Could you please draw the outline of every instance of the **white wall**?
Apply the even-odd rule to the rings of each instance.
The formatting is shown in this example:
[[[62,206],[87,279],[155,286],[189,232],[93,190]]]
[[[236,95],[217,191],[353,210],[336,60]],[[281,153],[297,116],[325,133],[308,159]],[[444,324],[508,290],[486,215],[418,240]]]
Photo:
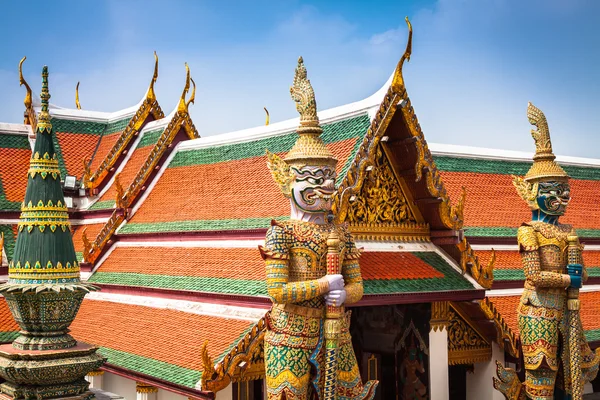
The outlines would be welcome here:
[[[448,360],[448,335],[446,326],[435,331],[432,329],[429,333],[429,368],[430,400],[449,400],[449,383]]]
[[[159,388],[157,395],[157,400],[187,400],[187,397],[185,396],[161,389]]]
[[[226,388],[216,393],[216,397],[215,400],[232,400],[233,396],[232,390],[233,384],[229,384]]]
[[[496,400],[504,400],[504,396],[498,391],[493,388],[493,379],[496,375],[496,361],[498,361],[504,365],[505,360],[504,355],[504,351],[500,349],[496,342],[492,342],[492,356],[490,362],[474,363],[474,373],[467,373],[466,385],[467,395],[467,400],[479,400],[483,399]]]
[[[105,372],[103,382],[103,390],[109,392],[117,394],[121,396],[126,400],[136,400],[137,395],[136,390],[136,381],[122,377],[118,375],[107,372]]]

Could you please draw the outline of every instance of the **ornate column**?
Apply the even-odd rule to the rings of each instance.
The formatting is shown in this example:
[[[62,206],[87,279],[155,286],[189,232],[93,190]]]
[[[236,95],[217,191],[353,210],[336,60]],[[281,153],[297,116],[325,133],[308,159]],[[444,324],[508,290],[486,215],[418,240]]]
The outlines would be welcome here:
[[[430,396],[430,400],[449,400],[448,355],[448,302],[435,302],[431,304],[431,314],[429,338],[429,374]]]
[[[90,372],[89,372],[86,377],[86,381],[90,382],[90,388],[102,390],[103,388],[103,383],[104,371],[100,370],[95,370]]]
[[[157,398],[158,388],[154,386],[140,382],[136,382],[136,394],[137,392],[136,400],[156,400]]]

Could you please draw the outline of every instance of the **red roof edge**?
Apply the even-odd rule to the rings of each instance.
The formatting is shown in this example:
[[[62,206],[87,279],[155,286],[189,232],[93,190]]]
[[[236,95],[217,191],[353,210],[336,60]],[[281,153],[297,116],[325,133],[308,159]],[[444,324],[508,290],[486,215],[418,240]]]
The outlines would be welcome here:
[[[215,399],[215,393],[209,392],[201,391],[153,377],[142,373],[135,372],[106,362],[100,369],[110,373],[140,382],[148,384],[193,399],[206,399],[211,400]]]
[[[475,289],[473,290],[447,291],[416,293],[412,292],[395,294],[365,295],[360,301],[352,306],[377,306],[384,305],[407,304],[424,303],[444,301],[463,301],[480,300],[485,298],[485,289]]]

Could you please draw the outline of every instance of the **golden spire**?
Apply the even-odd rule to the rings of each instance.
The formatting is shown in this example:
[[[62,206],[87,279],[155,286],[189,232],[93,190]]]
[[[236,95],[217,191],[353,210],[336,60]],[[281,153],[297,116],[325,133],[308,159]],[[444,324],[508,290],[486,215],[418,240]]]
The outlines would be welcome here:
[[[32,91],[30,87],[26,81],[25,80],[22,73],[22,65],[25,60],[26,60],[26,56],[25,56],[20,60],[19,67],[19,80],[20,86],[25,85],[26,89],[26,95],[24,100],[24,104],[26,108],[26,109],[30,109],[32,105]]]
[[[405,61],[409,61],[412,51],[412,25],[407,17],[404,18],[408,26],[408,36],[406,48],[404,53],[398,63],[394,74],[392,82],[392,86],[393,90],[397,92],[401,91],[404,87],[404,81],[403,77],[402,72],[403,65]]]
[[[81,105],[80,105],[78,89],[79,89],[80,82],[78,81],[76,86],[75,103],[78,110],[82,109],[81,108]]]
[[[335,167],[337,161],[329,150],[325,145],[320,136],[323,131],[320,125],[317,113],[316,101],[314,91],[309,79],[307,77],[307,71],[304,65],[302,57],[299,57],[294,79],[290,92],[292,98],[296,103],[296,107],[300,115],[300,124],[297,130],[299,136],[294,146],[288,153],[285,158],[286,162],[291,165],[331,166]]]
[[[157,80],[158,76],[158,57],[156,51],[154,51],[154,55],[155,61],[153,76],[147,93],[147,98],[152,100],[156,99],[155,93],[154,90],[154,85]]]
[[[543,112],[531,103],[528,103],[527,114],[528,119],[531,125],[535,126],[538,129],[532,129],[531,134],[535,142],[536,152],[533,158],[534,162],[524,179],[529,182],[533,181],[535,182],[543,180],[567,180],[568,176],[562,167],[556,163],[552,148],[548,124],[545,116]]]
[[[269,112],[266,107],[263,107],[266,114],[266,120],[265,125],[268,126],[270,122],[270,117]]]
[[[190,70],[188,65],[186,61],[185,65],[186,69],[186,81],[178,106],[178,112],[186,113],[188,110],[188,106],[190,102],[193,103],[195,96],[195,83],[193,83],[194,87],[193,93],[188,102],[185,101],[186,96],[189,91],[190,87],[190,82],[192,82]]]
[[[186,108],[189,108],[190,103],[193,104],[194,104],[195,100],[196,86],[195,81],[190,76],[190,80],[193,86],[192,93],[189,99],[186,103]]]

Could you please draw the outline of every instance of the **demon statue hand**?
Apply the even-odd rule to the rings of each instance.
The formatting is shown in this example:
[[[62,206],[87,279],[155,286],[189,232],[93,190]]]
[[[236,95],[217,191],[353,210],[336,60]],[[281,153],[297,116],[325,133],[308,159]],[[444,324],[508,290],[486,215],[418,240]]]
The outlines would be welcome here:
[[[322,131],[317,117],[314,93],[306,74],[306,70],[300,58],[291,92],[301,116],[297,142],[284,159],[267,151],[268,165],[275,180],[291,203],[291,219],[284,222],[273,221],[266,237],[265,246],[259,248],[266,264],[267,290],[274,304],[267,316],[267,329],[264,346],[267,393],[268,400],[308,400],[324,398],[325,354],[324,324],[327,304],[338,307],[356,302],[363,296],[363,285],[358,261],[360,254],[347,228],[328,222],[335,186],[335,167],[337,162],[320,137]],[[335,392],[338,398],[353,399],[373,399],[377,382],[362,383],[349,332],[349,314],[344,318],[340,318],[341,326],[338,343]],[[339,257],[342,274],[327,274],[328,237],[334,230],[339,240]]]
[[[560,224],[558,220],[565,212],[570,199],[570,188],[567,174],[554,160],[548,127],[544,114],[530,103],[528,107],[528,121],[538,129],[531,131],[536,145],[536,152],[532,166],[524,178],[513,176],[513,182],[519,194],[532,210],[532,220],[519,228],[517,236],[525,277],[525,287],[517,308],[518,323],[525,370],[525,383],[507,382],[507,375],[513,380],[517,380],[516,374],[506,373],[500,365],[499,380],[495,380],[495,386],[504,393],[509,400],[520,398],[541,399],[581,399],[583,384],[594,379],[598,371],[599,357],[591,351],[585,339],[578,313],[571,305],[574,299],[578,307],[579,300],[571,297],[572,292],[578,297],[578,290],[588,277],[581,260],[581,249],[574,229],[569,225]],[[513,390],[507,390],[510,385]]]

